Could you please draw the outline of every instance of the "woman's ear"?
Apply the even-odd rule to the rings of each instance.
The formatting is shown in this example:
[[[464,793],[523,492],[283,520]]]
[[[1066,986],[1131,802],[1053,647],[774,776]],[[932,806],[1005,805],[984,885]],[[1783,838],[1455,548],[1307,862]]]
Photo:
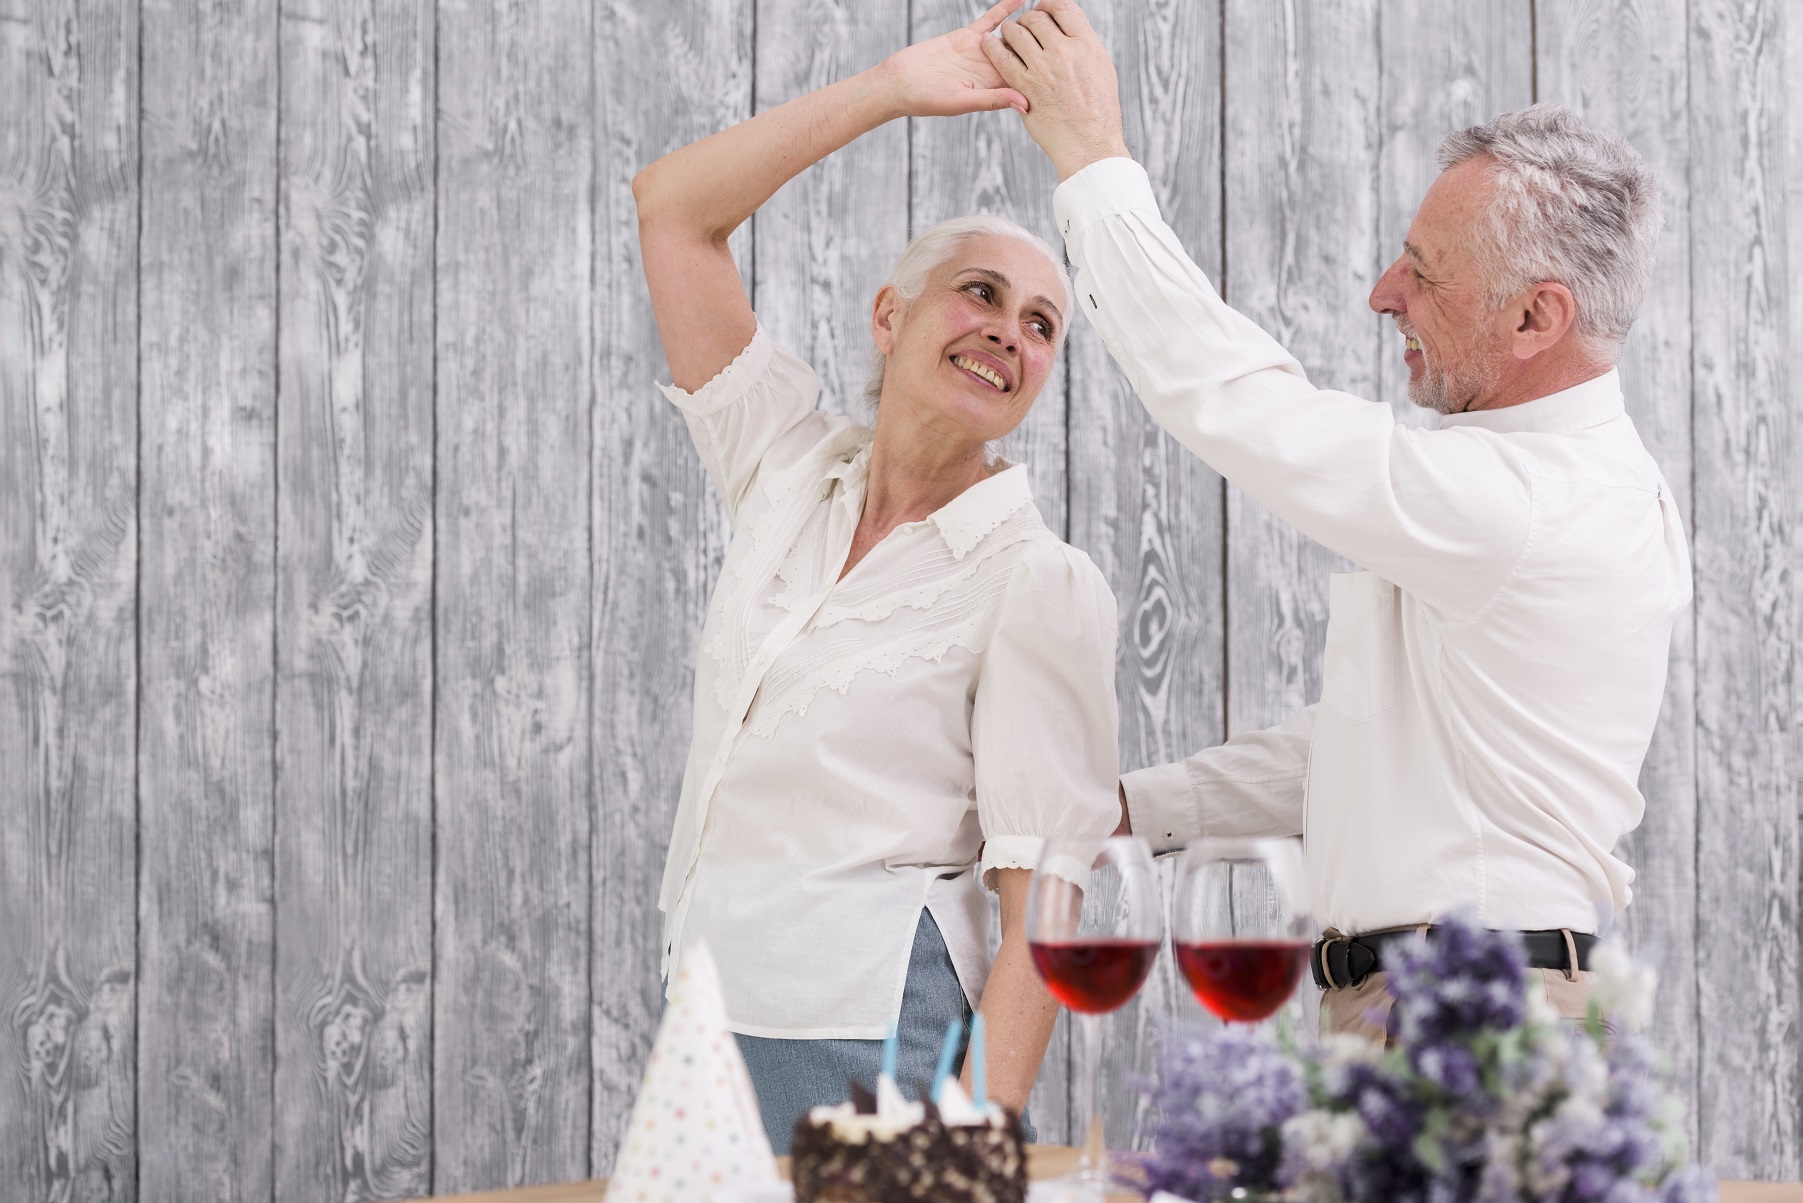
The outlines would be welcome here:
[[[874,301],[871,322],[871,336],[876,349],[886,357],[893,353],[903,306],[899,291],[893,284],[885,284],[878,292]]]

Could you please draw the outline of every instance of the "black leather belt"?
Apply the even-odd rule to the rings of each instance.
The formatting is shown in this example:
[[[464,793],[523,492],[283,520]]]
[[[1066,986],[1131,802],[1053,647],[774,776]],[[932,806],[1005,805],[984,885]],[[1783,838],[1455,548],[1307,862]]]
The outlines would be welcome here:
[[[1422,928],[1410,928],[1348,937],[1330,929],[1325,937],[1314,944],[1310,961],[1314,982],[1323,990],[1360,986],[1372,972],[1383,972],[1385,951],[1392,945],[1421,939]],[[1588,971],[1590,953],[1598,939],[1592,934],[1554,930],[1518,932],[1525,950],[1527,967],[1533,968]],[[1436,928],[1426,927],[1426,939],[1433,940]]]

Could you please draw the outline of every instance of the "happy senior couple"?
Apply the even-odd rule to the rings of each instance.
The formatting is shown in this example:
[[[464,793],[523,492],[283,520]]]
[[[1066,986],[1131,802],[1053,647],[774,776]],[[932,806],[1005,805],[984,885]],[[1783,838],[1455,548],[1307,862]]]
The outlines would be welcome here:
[[[1434,431],[1397,425],[1388,406],[1315,386],[1281,345],[1222,301],[1161,217],[1146,176],[1125,147],[1113,64],[1075,0],[1051,0],[1014,23],[1006,0],[972,24],[665,156],[634,180],[646,276],[679,407],[735,531],[700,636],[692,743],[660,894],[667,963],[700,936],[715,952],[731,1018],[779,1152],[800,1112],[875,1076],[880,1038],[898,1028],[903,1083],[928,1078],[948,1019],[984,1013],[989,1093],[1015,1109],[1025,1105],[1058,1010],[1033,973],[1023,930],[1027,882],[1042,840],[1132,830],[1162,851],[1205,835],[1302,835],[1316,911],[1332,938],[1314,957],[1325,1028],[1384,1038],[1384,934],[1413,933],[1456,907],[1494,928],[1524,932],[1555,1007],[1582,1014],[1590,932],[1629,902],[1632,872],[1611,850],[1643,814],[1636,781],[1661,702],[1671,626],[1691,594],[1686,537],[1670,491],[1627,416],[1615,363],[1647,282],[1660,223],[1654,182],[1631,148],[1545,105],[1451,135],[1399,255],[1369,296],[1402,334],[1411,399],[1444,415]],[[1241,735],[1178,763],[1118,776],[1114,599],[1092,561],[1045,528],[1025,471],[985,450],[1024,420],[1079,309],[1163,428],[1264,507],[1361,569],[1332,577],[1322,699],[1274,729]],[[994,216],[954,219],[914,239],[872,305],[872,426],[819,410],[817,376],[760,328],[728,249],[728,236],[791,177],[885,121],[1014,107],[1059,174],[1053,207],[1077,280],[1039,237]],[[983,884],[1000,894],[1001,949],[989,963]]]

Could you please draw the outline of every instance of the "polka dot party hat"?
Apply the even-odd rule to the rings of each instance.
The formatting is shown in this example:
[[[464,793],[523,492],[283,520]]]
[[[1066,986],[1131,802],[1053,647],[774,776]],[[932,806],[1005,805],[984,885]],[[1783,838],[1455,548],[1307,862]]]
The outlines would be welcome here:
[[[697,1203],[740,1199],[781,1186],[747,1069],[730,1029],[715,962],[704,942],[696,942],[682,956],[606,1196],[607,1203]]]

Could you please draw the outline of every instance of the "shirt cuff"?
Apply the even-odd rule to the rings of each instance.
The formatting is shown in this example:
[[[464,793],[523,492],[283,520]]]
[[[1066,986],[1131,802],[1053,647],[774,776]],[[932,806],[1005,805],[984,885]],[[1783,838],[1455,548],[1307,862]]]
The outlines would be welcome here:
[[[994,870],[1008,868],[1037,869],[1045,842],[1041,837],[1011,835],[985,838],[979,870],[979,876],[985,887],[993,891],[997,888],[992,874]]]
[[[1146,840],[1155,854],[1177,851],[1203,835],[1193,781],[1185,763],[1178,762],[1144,769],[1124,775],[1121,780],[1133,833]]]
[[[678,408],[697,417],[710,416],[742,397],[765,374],[775,350],[775,343],[759,321],[749,343],[730,363],[692,394],[673,384],[657,384],[661,391]]]
[[[1123,157],[1111,157],[1094,162],[1071,176],[1059,185],[1052,196],[1056,226],[1068,242],[1092,226],[1112,216],[1135,210],[1158,213],[1158,205],[1145,169],[1134,159]]]

